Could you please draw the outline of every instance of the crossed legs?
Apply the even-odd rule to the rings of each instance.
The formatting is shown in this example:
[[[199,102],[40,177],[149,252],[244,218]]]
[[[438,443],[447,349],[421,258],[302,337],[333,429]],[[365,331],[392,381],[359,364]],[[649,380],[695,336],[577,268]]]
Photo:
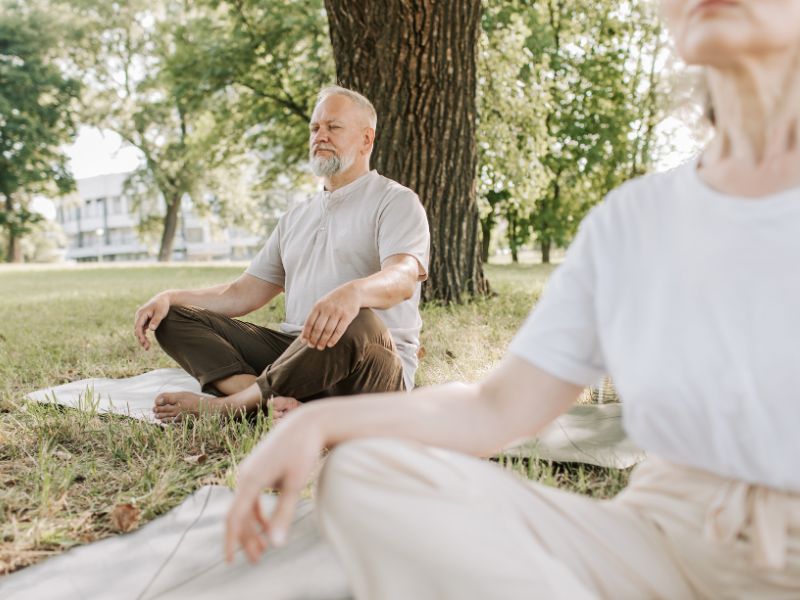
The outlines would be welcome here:
[[[197,413],[204,410],[225,413],[248,413],[270,404],[274,416],[278,418],[301,403],[334,394],[339,395],[403,390],[402,364],[396,352],[390,335],[382,321],[370,309],[362,309],[335,347],[319,350],[310,348],[294,336],[197,308],[175,306],[161,323],[155,333],[160,346],[182,367],[200,382],[203,392],[223,397],[203,396],[187,392],[162,394],[157,398],[156,413],[159,418],[173,419],[187,413]],[[254,405],[234,405],[227,397],[250,386],[257,382],[262,398]]]

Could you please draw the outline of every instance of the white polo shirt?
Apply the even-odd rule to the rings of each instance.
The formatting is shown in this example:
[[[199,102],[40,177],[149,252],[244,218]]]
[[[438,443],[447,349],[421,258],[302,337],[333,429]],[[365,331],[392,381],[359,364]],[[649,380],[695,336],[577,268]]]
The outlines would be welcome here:
[[[429,229],[426,214],[416,194],[373,170],[334,192],[322,191],[284,214],[262,250],[252,261],[246,273],[283,287],[286,295],[286,318],[280,329],[289,334],[299,334],[315,303],[324,295],[347,282],[377,273],[386,259],[397,254],[407,254],[417,258],[420,270],[419,283],[426,279],[429,259]],[[421,286],[418,282],[413,297],[388,309],[374,311],[384,322],[391,334],[403,363],[406,389],[411,391],[414,382],[422,321],[418,309]]]
[[[586,217],[564,263],[554,272],[544,295],[510,346],[510,351],[562,379],[580,385],[594,384],[603,373],[611,375],[622,399],[625,430],[639,446],[672,461],[757,484],[800,493],[800,215],[800,188],[757,199],[736,198],[712,190],[698,177],[694,161],[667,173],[649,176],[624,184]]]

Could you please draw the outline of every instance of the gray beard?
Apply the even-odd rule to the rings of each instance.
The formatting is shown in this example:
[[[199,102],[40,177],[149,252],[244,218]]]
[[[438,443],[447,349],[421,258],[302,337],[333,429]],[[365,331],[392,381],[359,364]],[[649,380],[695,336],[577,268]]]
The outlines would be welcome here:
[[[330,177],[338,173],[342,170],[342,162],[339,156],[334,154],[328,157],[324,157],[312,154],[310,158],[310,164],[313,174],[319,177]]]
[[[334,152],[330,157],[326,158],[315,155],[311,149],[309,156],[311,169],[314,174],[319,177],[330,177],[348,169],[353,165],[356,160],[357,154],[356,152],[342,156]]]

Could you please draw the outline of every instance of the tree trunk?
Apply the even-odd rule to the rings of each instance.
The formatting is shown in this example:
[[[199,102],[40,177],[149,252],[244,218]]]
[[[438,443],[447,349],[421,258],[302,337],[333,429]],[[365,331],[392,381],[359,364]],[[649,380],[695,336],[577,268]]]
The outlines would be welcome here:
[[[182,193],[174,193],[171,199],[167,203],[167,210],[164,219],[164,224],[158,258],[158,262],[170,262],[172,255],[175,235],[177,230],[177,225],[182,199]]]
[[[14,206],[11,194],[5,194],[5,204],[6,214],[9,221],[6,227],[8,239],[6,262],[11,263],[17,263],[22,262],[21,248],[19,242],[19,238],[15,231],[13,223],[11,220],[14,213]]]
[[[481,220],[481,260],[482,264],[488,263],[491,240],[491,235],[494,224],[494,220],[491,215],[486,218]]]
[[[550,264],[550,259],[551,247],[552,243],[550,239],[546,238],[541,240],[540,245],[541,246],[542,262],[545,264]]]
[[[338,79],[341,84],[365,94],[375,105],[378,115],[378,127],[372,165],[384,175],[416,191],[426,209],[431,229],[431,258],[429,280],[423,291],[423,299],[459,303],[467,296],[488,293],[488,285],[482,268],[479,217],[475,185],[477,159],[476,142],[476,89],[477,47],[480,31],[480,0],[439,1],[433,0],[325,0]]]
[[[19,241],[19,237],[10,228],[8,234],[7,262],[12,263],[18,263],[22,262],[22,258],[21,247]]]
[[[518,241],[519,237],[517,212],[513,210],[507,214],[508,238],[512,259],[512,263],[519,263],[518,254]]]

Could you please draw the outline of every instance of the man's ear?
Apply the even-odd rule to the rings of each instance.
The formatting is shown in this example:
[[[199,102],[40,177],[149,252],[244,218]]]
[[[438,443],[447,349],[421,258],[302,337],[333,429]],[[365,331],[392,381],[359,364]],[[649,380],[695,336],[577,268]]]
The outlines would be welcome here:
[[[375,137],[375,130],[370,127],[365,127],[364,130],[362,139],[363,151],[368,154],[372,151],[374,145]]]

